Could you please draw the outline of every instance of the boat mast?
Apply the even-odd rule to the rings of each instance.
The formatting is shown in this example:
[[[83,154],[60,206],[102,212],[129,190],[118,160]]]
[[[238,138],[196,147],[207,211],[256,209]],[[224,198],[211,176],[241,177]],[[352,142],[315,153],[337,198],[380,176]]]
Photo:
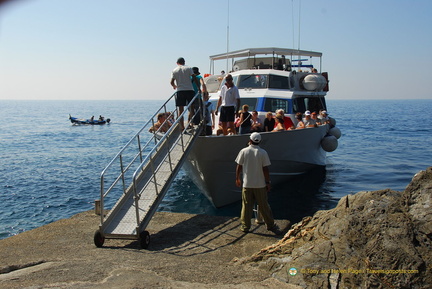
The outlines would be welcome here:
[[[229,11],[230,5],[230,1],[228,0],[227,15],[227,47],[226,54],[227,52],[226,65],[226,73],[229,73],[228,66],[229,66],[228,62],[229,63],[228,59],[229,47],[229,20],[230,16],[229,12],[231,11]]]
[[[295,28],[294,21],[294,0],[292,0],[292,47],[294,50],[295,46],[295,30],[294,26]]]
[[[298,23],[299,28],[297,29],[299,29],[298,34],[298,50],[300,53],[300,42],[301,26],[301,0],[299,0],[299,25]],[[302,70],[301,69],[301,60],[300,62],[301,58],[300,54],[299,52],[298,59],[298,71]]]

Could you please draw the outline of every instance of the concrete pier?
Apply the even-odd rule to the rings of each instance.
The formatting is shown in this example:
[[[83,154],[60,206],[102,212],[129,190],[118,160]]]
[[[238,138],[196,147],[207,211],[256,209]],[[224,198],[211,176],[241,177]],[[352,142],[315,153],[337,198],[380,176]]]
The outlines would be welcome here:
[[[93,242],[93,234],[98,228],[100,218],[91,210],[0,241],[0,288],[270,288],[299,288],[279,281],[271,277],[269,271],[256,266],[241,264],[237,260],[251,255],[263,248],[276,242],[284,236],[277,236],[265,229],[265,225],[254,225],[252,233],[246,234],[239,231],[239,218],[157,212],[147,228],[151,235],[151,242],[148,250],[140,250],[137,241],[106,239],[103,248],[96,248]],[[285,232],[290,225],[288,221],[276,221]]]

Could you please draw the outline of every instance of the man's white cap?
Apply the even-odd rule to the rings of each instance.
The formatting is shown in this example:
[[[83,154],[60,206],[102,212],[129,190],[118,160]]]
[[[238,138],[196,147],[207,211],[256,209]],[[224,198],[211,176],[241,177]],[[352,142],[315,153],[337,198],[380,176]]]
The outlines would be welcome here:
[[[259,133],[255,132],[250,135],[250,140],[251,140],[255,143],[259,143],[261,140],[261,135]]]

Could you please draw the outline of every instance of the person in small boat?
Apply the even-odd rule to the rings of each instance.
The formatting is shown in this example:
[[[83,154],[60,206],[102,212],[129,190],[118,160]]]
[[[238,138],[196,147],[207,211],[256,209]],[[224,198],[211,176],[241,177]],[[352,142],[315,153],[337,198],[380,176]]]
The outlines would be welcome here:
[[[292,121],[290,117],[285,116],[284,111],[283,109],[279,109],[277,110],[276,111],[276,115],[281,115],[283,118],[284,122],[285,130],[288,130],[295,129],[294,123]]]
[[[251,122],[252,116],[249,112],[249,107],[246,103],[244,106],[243,104],[243,109],[240,116],[240,122],[239,133],[241,134],[245,134],[250,133],[251,129]]]
[[[178,114],[179,116],[184,112],[184,107],[190,103],[194,96],[194,92],[191,77],[194,82],[196,80],[195,76],[191,67],[185,65],[185,59],[181,56],[177,61],[177,67],[172,71],[171,75],[171,79],[170,83],[174,90],[176,90],[176,106],[178,109]],[[184,131],[184,122],[180,120],[180,128]],[[191,117],[189,113],[189,118]]]
[[[300,112],[296,113],[295,117],[298,122],[296,126],[296,129],[304,129],[305,127],[304,123],[302,119],[302,114],[303,113]]]
[[[220,120],[222,124],[224,135],[228,135],[228,127],[232,128],[235,132],[234,122],[236,110],[240,108],[240,97],[238,89],[234,84],[232,74],[227,74],[225,78],[225,85],[222,86],[220,95],[215,113],[218,114],[219,107],[221,108],[220,113]]]
[[[105,120],[104,119],[104,117],[100,115],[98,120],[101,121]]]
[[[90,119],[91,123],[92,122],[94,121],[94,117],[93,115]]]
[[[283,115],[276,115],[275,120],[276,120],[276,124],[273,130],[273,132],[284,131],[285,131],[284,120],[282,116]]]
[[[311,113],[308,109],[305,113],[305,117],[303,121],[306,129],[307,128],[317,127],[317,125],[315,121],[311,118]]]
[[[266,119],[264,121],[264,131],[268,132],[273,130],[276,124],[275,123],[275,119],[272,112],[267,112],[266,117]]]
[[[261,132],[262,130],[263,125],[262,122],[258,116],[258,113],[255,109],[252,113],[252,119],[251,132]]]
[[[166,120],[166,114],[164,113],[159,113],[157,116],[157,121],[149,130],[149,132],[154,132],[152,133],[159,132],[163,133],[167,132],[170,127],[171,126],[169,121]]]
[[[249,232],[251,225],[251,220],[253,212],[253,207],[256,201],[259,209],[259,212],[263,218],[267,228],[277,234],[280,234],[279,228],[275,223],[273,217],[272,212],[267,200],[267,194],[271,187],[269,169],[271,163],[267,152],[259,146],[261,139],[261,135],[255,132],[250,135],[249,144],[247,147],[242,149],[238,154],[235,161],[237,163],[236,170],[236,178],[235,182],[237,187],[242,187],[242,207],[240,221],[241,219],[241,231],[245,233]]]

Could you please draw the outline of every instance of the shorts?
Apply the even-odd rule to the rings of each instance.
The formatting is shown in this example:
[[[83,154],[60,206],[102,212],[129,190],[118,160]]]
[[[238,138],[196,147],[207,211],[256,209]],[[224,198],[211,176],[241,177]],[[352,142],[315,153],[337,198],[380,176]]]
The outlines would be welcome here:
[[[189,90],[185,91],[177,91],[176,96],[176,106],[185,106],[189,104],[193,98],[195,94],[196,93],[192,90]]]
[[[222,122],[234,122],[235,116],[235,107],[233,106],[222,106],[221,108],[220,115],[220,119],[218,119]]]

